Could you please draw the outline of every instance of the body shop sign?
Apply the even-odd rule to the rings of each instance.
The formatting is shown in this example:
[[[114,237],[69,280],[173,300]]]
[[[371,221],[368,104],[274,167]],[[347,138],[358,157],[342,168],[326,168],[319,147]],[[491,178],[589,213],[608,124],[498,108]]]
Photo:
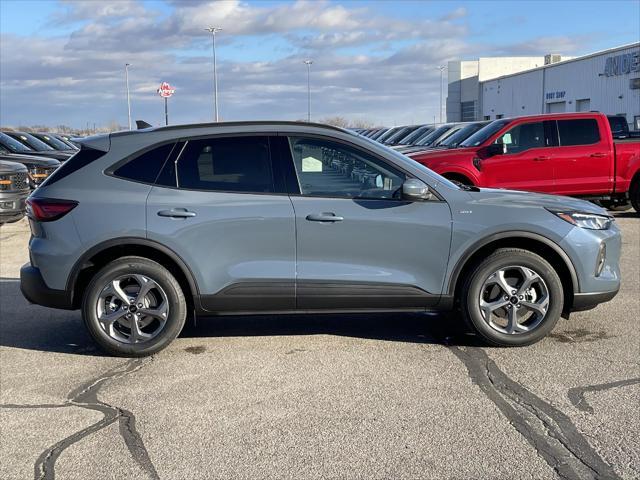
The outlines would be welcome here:
[[[634,72],[640,72],[640,51],[636,52],[607,57],[605,65],[604,74],[606,77],[628,74]]]

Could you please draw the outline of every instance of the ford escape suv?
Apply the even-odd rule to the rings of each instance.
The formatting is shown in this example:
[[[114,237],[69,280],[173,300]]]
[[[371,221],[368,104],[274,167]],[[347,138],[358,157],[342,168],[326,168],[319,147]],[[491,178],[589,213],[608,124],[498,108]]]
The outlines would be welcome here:
[[[593,307],[614,297],[619,289],[620,231],[602,208],[577,199],[528,193],[457,186],[407,157],[362,136],[329,126],[289,122],[244,122],[150,128],[82,139],[80,151],[66,162],[29,197],[27,209],[31,227],[30,262],[21,269],[21,290],[29,301],[54,308],[80,309],[87,328],[100,347],[114,355],[145,356],[163,349],[180,333],[187,315],[317,312],[460,310],[472,328],[490,345],[516,346],[534,343],[551,331],[561,315]]]

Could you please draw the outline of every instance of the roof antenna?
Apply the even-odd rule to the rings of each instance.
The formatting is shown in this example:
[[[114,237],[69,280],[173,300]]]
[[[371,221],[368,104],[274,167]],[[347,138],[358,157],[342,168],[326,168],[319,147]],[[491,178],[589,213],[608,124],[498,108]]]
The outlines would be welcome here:
[[[151,128],[152,126],[152,125],[142,120],[136,120],[136,125],[137,129],[142,129]]]

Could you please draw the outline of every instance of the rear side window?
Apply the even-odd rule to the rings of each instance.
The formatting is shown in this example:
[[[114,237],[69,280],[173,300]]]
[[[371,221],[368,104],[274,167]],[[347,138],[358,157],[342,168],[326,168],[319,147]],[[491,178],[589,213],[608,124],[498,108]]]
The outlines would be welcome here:
[[[259,193],[263,192],[267,193],[274,192],[273,172],[271,162],[268,137],[241,136],[237,137],[204,139],[188,141],[177,163],[178,184],[179,188],[202,190],[251,192]]]
[[[588,145],[598,143],[600,140],[598,125],[596,119],[577,119],[573,120],[558,120],[558,129],[560,146]]]
[[[62,163],[60,167],[56,169],[52,175],[45,179],[41,186],[50,185],[61,180],[67,176],[88,165],[106,154],[106,152],[90,148],[83,145],[80,150],[67,160]]]
[[[152,184],[155,182],[160,170],[171,153],[176,143],[169,143],[152,149],[145,152],[128,161],[123,165],[119,166],[113,173],[115,176],[139,182]]]

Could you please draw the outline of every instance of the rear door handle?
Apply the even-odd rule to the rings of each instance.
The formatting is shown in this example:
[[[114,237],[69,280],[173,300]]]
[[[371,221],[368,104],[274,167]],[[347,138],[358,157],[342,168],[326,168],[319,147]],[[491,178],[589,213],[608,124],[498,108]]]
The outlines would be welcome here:
[[[189,211],[183,208],[174,208],[169,210],[162,210],[157,212],[157,215],[162,217],[181,218],[188,218],[197,216],[195,212]]]
[[[533,158],[534,161],[545,161],[549,159],[549,157],[545,156],[541,156]]]
[[[602,158],[606,156],[606,153],[598,152],[591,154],[590,157],[595,158]]]
[[[331,212],[324,212],[317,214],[310,214],[306,216],[306,220],[310,221],[321,222],[337,222],[345,220],[342,216],[337,216]]]

